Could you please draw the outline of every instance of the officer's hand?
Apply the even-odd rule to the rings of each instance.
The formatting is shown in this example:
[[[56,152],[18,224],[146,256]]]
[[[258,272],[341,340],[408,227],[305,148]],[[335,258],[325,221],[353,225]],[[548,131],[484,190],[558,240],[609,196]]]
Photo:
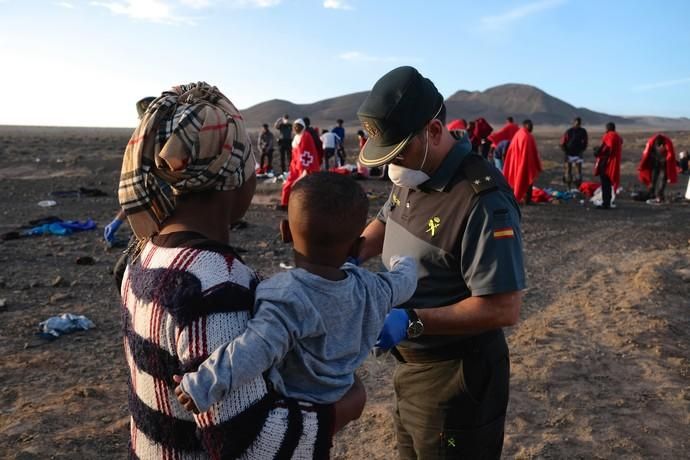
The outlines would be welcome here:
[[[375,346],[383,350],[388,350],[392,348],[407,337],[407,331],[409,323],[409,317],[405,309],[395,308],[387,315],[382,329],[379,335]]]
[[[107,243],[112,244],[115,238],[115,234],[124,221],[116,218],[104,228],[104,232],[103,234],[104,238]]]

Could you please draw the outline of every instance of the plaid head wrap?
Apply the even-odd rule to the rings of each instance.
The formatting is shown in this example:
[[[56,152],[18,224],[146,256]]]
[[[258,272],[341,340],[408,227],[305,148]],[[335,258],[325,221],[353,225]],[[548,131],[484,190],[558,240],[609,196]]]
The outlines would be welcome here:
[[[134,132],[124,153],[118,193],[120,205],[127,215],[131,227],[138,239],[145,239],[159,231],[164,220],[172,214],[175,208],[175,196],[212,189],[222,191],[239,188],[254,172],[254,156],[241,114],[235,107],[216,87],[202,82],[173,87],[151,102]]]

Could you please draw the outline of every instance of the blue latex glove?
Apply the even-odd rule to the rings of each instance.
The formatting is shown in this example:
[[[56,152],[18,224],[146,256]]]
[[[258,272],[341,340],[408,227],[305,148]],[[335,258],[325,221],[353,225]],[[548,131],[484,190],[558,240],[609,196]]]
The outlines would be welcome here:
[[[409,323],[409,317],[407,313],[404,309],[394,308],[388,314],[386,318],[382,329],[377,339],[375,346],[383,350],[388,350],[392,348],[407,337],[407,331]]]
[[[109,224],[104,228],[103,236],[107,243],[112,244],[114,241],[116,233],[124,221],[116,218]]]

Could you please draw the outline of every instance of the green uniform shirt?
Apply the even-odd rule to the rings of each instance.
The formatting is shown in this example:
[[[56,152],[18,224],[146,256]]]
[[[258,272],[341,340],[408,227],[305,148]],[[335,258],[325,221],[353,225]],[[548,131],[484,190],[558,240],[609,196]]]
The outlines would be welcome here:
[[[457,142],[432,177],[417,190],[394,186],[388,200],[377,216],[386,225],[382,258],[385,265],[393,254],[415,257],[418,265],[418,287],[412,298],[403,307],[422,309],[450,305],[469,297],[516,291],[525,289],[525,280],[520,223],[520,211],[512,191],[500,172],[479,156],[471,153],[469,142],[464,138]],[[415,340],[402,341],[401,346],[415,348],[431,348],[453,343],[467,337],[425,335]]]

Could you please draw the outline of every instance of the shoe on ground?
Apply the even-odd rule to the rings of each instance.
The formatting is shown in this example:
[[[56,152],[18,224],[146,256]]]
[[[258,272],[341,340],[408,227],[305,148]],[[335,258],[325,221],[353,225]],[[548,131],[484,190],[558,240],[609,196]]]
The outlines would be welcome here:
[[[652,205],[660,205],[662,202],[657,198],[652,198],[654,199],[650,199],[646,200],[646,203]]]

